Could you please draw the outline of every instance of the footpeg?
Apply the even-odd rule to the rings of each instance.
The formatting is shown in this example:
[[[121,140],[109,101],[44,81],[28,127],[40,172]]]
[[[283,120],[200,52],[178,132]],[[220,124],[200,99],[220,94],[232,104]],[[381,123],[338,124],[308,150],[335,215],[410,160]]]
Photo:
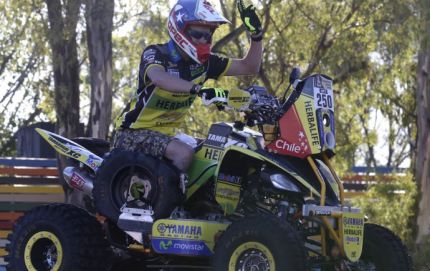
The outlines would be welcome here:
[[[153,220],[152,216],[142,215],[135,215],[128,213],[122,213],[119,218],[117,223],[118,227],[125,231],[142,232],[150,232],[152,229]]]

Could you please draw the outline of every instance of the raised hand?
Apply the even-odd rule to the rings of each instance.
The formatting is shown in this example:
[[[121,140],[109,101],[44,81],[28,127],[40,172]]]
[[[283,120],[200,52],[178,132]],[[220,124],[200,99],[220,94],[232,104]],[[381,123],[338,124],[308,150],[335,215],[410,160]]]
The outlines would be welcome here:
[[[256,37],[261,35],[262,31],[261,22],[256,13],[255,8],[253,5],[248,5],[250,6],[245,7],[243,3],[243,0],[238,0],[237,3],[238,10],[240,14],[240,16],[245,26],[252,36]]]

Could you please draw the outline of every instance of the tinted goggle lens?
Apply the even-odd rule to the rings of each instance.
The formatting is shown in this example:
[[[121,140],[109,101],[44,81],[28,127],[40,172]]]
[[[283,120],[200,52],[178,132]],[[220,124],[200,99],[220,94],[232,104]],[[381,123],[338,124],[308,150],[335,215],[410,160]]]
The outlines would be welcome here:
[[[189,29],[188,32],[189,36],[194,38],[197,39],[201,39],[202,37],[206,40],[208,41],[211,40],[212,36],[212,32],[203,32],[195,30]]]

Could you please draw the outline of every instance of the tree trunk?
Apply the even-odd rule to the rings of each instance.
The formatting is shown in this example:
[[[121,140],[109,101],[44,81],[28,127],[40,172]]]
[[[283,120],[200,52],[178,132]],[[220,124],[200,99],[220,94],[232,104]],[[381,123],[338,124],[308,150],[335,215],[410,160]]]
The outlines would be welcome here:
[[[54,80],[55,109],[57,120],[57,129],[59,134],[68,138],[78,137],[79,127],[79,64],[77,51],[76,28],[79,17],[80,1],[74,0],[64,1],[64,7],[61,0],[46,0],[48,11],[49,29],[47,33],[51,49]],[[66,202],[71,202],[71,190],[62,178],[62,170],[66,164],[64,157],[59,157],[59,166],[60,178],[65,192]]]
[[[430,47],[425,50],[423,50],[419,56],[418,75],[417,104],[418,113],[417,122],[418,135],[417,142],[416,177],[417,182],[420,188],[420,195],[419,211],[417,221],[418,230],[417,237],[417,243],[419,243],[425,235],[430,234],[430,156],[430,91]]]
[[[85,12],[87,35],[87,40],[90,64],[91,96],[90,114],[87,133],[89,136],[106,139],[108,135],[111,120],[112,98],[112,32],[114,5],[114,0],[87,0]]]
[[[417,143],[416,148],[417,152],[416,161],[416,173],[415,175],[420,195],[419,200],[419,210],[417,216],[417,234],[416,243],[419,244],[426,235],[430,234],[430,146],[430,60],[430,3],[426,0],[421,0],[421,5],[420,9],[421,15],[421,48],[419,53],[417,79],[418,80],[416,97],[417,103]]]
[[[77,52],[76,31],[76,27],[79,16],[80,1],[67,1],[65,4],[65,16],[62,15],[63,7],[60,0],[46,0],[48,11],[48,17],[50,26],[48,36],[52,52],[52,56],[55,91],[55,107],[57,118],[58,133],[69,138],[76,137],[79,125],[79,64]]]

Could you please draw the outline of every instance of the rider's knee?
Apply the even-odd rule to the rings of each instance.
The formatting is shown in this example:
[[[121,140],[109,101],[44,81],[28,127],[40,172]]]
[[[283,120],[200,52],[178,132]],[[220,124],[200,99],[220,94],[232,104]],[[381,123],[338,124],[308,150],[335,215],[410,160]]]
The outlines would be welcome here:
[[[170,142],[166,150],[166,157],[171,160],[174,165],[182,171],[186,171],[190,165],[191,164],[194,153],[194,151],[192,147],[182,142],[176,140]]]

